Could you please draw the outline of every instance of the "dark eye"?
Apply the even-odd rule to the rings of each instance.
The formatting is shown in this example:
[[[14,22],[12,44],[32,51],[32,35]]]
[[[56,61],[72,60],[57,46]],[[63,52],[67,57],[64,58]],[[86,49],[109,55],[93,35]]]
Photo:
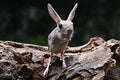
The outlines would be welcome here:
[[[58,24],[59,28],[61,29],[62,28],[62,24]]]

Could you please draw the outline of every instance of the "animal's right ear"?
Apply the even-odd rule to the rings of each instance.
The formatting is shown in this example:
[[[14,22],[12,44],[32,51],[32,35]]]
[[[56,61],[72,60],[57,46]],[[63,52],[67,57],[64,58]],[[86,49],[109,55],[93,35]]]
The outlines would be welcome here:
[[[51,4],[48,3],[48,11],[50,15],[56,23],[58,23],[62,20],[61,19],[57,13],[51,5]]]

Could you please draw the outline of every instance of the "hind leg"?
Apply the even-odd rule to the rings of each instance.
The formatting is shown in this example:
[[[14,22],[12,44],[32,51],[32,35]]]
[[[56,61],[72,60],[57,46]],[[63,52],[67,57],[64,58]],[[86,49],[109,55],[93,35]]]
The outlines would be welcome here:
[[[62,67],[65,68],[66,66],[66,64],[64,58],[64,52],[61,52],[61,56],[62,62]]]
[[[52,60],[52,54],[51,52],[49,59],[47,66],[43,74],[45,76],[49,75],[48,74],[50,64]]]

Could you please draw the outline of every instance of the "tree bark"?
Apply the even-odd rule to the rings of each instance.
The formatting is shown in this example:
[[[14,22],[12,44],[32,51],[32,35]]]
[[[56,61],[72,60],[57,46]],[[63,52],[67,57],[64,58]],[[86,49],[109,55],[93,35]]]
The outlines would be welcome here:
[[[21,43],[9,41],[0,41],[0,80],[43,80],[103,80],[108,71],[113,69],[114,68],[116,64],[116,60],[120,60],[120,41],[113,39],[106,41],[99,37],[93,37],[95,38],[91,38],[89,42],[82,46],[74,47],[68,47],[66,50],[65,55],[65,59],[67,66],[66,68],[62,68],[62,62],[60,59],[60,54],[57,54],[53,55],[53,60],[50,66],[50,68],[48,76],[43,76],[43,73],[47,65],[48,59],[50,55],[49,51],[47,46],[41,46],[30,44]]]

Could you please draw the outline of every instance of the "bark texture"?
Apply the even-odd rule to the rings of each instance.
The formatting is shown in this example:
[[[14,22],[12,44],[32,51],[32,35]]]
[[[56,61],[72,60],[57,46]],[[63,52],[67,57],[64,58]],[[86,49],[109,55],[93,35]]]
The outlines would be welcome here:
[[[9,41],[0,41],[0,80],[103,80],[105,75],[116,66],[116,60],[120,60],[120,41],[113,39],[106,41],[99,37],[93,37],[95,38],[91,38],[89,42],[82,46],[74,47],[68,47],[66,50],[65,55],[65,59],[67,66],[66,68],[62,68],[62,62],[60,59],[60,54],[55,54],[53,57],[53,62],[51,63],[49,73],[47,77],[43,76],[43,73],[47,65],[48,59],[50,55],[50,54],[48,51],[48,47],[46,46],[41,46],[29,44],[15,42]]]

